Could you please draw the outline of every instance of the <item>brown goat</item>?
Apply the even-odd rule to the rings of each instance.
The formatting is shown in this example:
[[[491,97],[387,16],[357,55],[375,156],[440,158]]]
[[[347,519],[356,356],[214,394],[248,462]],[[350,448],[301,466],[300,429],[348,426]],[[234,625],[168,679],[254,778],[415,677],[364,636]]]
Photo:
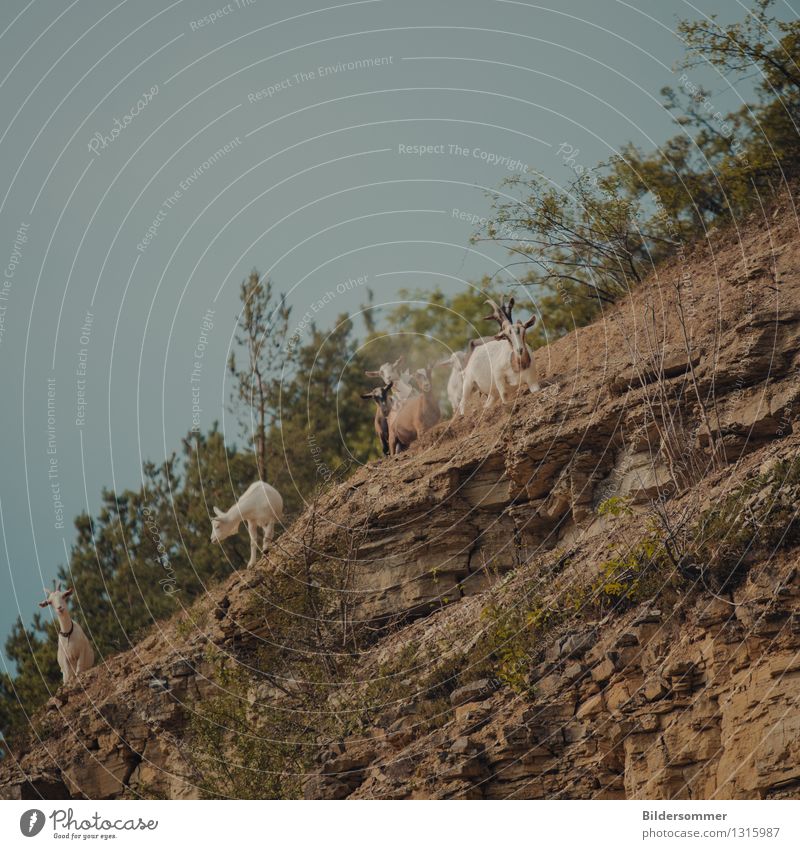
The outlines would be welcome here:
[[[434,394],[431,380],[432,366],[422,369],[418,369],[412,377],[421,394],[406,401],[400,409],[393,409],[388,416],[388,432],[389,454],[394,455],[405,449],[418,438],[433,427],[440,421],[441,415],[438,401]]]
[[[389,453],[388,420],[390,405],[388,398],[388,394],[394,384],[391,381],[382,387],[376,387],[369,393],[360,395],[365,400],[372,399],[376,405],[374,421],[375,432],[381,444],[383,455],[387,456]]]

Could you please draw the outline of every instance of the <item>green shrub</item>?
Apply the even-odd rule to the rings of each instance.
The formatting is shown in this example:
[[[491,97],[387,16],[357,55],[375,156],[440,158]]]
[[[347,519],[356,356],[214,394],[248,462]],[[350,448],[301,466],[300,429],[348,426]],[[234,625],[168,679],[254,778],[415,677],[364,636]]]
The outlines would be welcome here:
[[[299,776],[303,760],[302,749],[298,741],[297,720],[289,713],[259,702],[253,696],[254,678],[239,667],[235,669],[220,668],[217,678],[221,694],[198,703],[189,725],[189,758],[194,767],[201,792],[205,798],[268,799],[296,798],[300,795]]]

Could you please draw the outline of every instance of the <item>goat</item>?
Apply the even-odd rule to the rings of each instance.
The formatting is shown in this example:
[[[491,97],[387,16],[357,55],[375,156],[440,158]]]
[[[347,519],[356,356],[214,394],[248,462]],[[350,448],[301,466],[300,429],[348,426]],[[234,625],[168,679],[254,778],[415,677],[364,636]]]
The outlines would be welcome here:
[[[451,366],[451,371],[448,379],[447,388],[447,395],[453,414],[457,411],[460,403],[463,390],[463,382],[464,370],[473,349],[466,351],[455,351],[447,358],[436,364],[436,367]]]
[[[250,559],[246,567],[252,567],[256,562],[258,553],[257,534],[260,527],[263,531],[263,539],[262,552],[266,552],[274,535],[275,523],[283,520],[283,499],[275,488],[263,481],[255,481],[230,509],[224,512],[215,506],[213,510],[211,542],[220,542],[236,533],[242,520],[246,523],[250,539]]]
[[[401,356],[393,363],[385,363],[376,371],[365,371],[365,375],[369,377],[380,377],[383,381],[384,385],[393,383],[392,399],[392,408],[399,409],[414,393],[410,371],[406,369],[401,370],[405,358]]]
[[[507,304],[497,305],[491,298],[487,302],[492,308],[492,313],[484,320],[496,320],[501,328],[492,341],[478,341],[464,371],[463,391],[458,411],[462,416],[476,389],[488,396],[484,408],[489,407],[498,396],[503,404],[507,402],[507,389],[526,385],[531,393],[539,389],[531,352],[525,340],[525,333],[535,322],[537,316],[533,315],[525,322],[511,319],[515,299],[511,298]]]
[[[44,588],[46,599],[38,603],[40,608],[52,607],[58,619],[59,625],[57,660],[65,685],[76,679],[78,675],[92,667],[94,663],[94,653],[91,645],[80,625],[72,619],[67,609],[66,601],[73,593],[73,587],[61,592],[61,584],[55,586],[51,592]]]
[[[388,417],[391,409],[391,405],[388,399],[388,394],[394,385],[391,381],[382,387],[376,387],[369,393],[361,395],[361,398],[367,400],[372,399],[376,404],[376,408],[374,420],[374,426],[376,434],[381,444],[383,455],[387,456],[389,452],[388,429]]]
[[[415,371],[412,379],[420,389],[420,394],[410,399],[399,409],[391,409],[388,419],[389,454],[394,455],[405,449],[418,438],[433,427],[440,421],[441,415],[438,402],[434,394],[431,380],[432,366]]]

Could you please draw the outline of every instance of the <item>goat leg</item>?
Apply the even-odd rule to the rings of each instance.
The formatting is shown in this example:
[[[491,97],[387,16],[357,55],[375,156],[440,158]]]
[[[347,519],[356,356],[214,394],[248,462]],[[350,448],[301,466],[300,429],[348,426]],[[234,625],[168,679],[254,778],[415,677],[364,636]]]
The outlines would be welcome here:
[[[250,559],[247,565],[249,567],[254,566],[258,558],[258,553],[257,536],[258,528],[256,524],[253,520],[247,520],[247,527],[250,539]]]
[[[262,551],[265,553],[271,547],[270,545],[274,535],[275,524],[272,520],[263,530],[263,540]]]

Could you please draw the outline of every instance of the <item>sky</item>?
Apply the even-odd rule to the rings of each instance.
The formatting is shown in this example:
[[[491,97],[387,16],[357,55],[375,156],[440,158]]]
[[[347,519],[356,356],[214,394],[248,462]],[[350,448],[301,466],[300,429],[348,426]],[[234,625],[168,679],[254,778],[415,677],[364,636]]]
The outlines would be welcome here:
[[[438,286],[451,292],[507,263],[502,251],[468,243],[476,222],[491,211],[487,194],[509,176],[539,171],[563,186],[576,163],[588,168],[630,141],[649,149],[677,131],[657,92],[678,82],[673,66],[683,51],[674,30],[678,19],[718,11],[724,20],[740,18],[745,7],[736,0],[562,0],[538,3],[507,0],[359,0],[355,2],[236,0],[64,0],[4,0],[0,9],[0,430],[0,640],[20,614],[27,623],[72,544],[74,515],[97,510],[102,488],[137,487],[143,460],[162,461],[196,422],[204,430],[218,419],[232,442],[240,435],[224,405],[229,393],[225,367],[238,313],[238,285],[255,266],[287,294],[301,339],[307,313],[324,328],[340,313],[357,311],[371,288],[377,305],[391,305],[401,288]],[[708,84],[723,111],[736,106],[739,95],[709,70],[698,69],[696,82]]]

